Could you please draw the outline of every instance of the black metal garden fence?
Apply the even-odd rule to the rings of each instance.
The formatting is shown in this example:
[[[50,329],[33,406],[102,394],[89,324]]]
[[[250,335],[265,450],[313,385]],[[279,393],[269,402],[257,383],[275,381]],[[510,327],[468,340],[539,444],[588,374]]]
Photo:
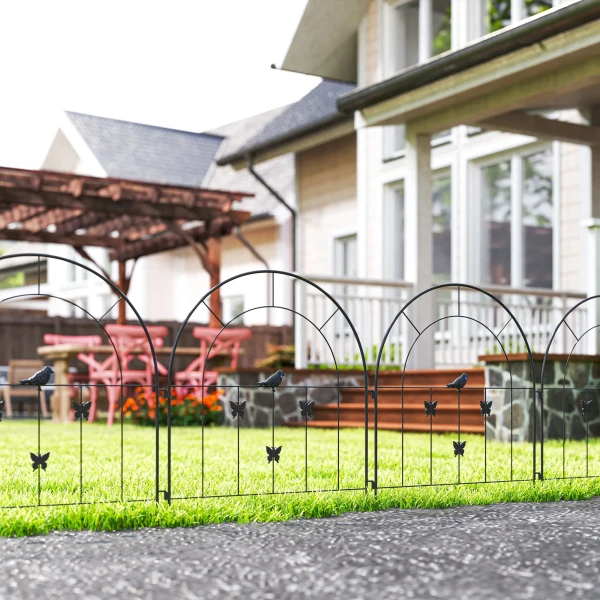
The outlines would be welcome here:
[[[552,339],[537,370],[526,334],[506,304],[482,289],[464,284],[438,285],[412,298],[393,318],[380,346],[372,386],[360,337],[343,304],[323,288],[299,275],[275,270],[252,271],[226,280],[199,299],[182,323],[170,354],[165,386],[159,376],[158,361],[152,337],[134,306],[104,276],[74,261],[50,255],[35,255],[39,259],[65,261],[104,281],[134,313],[150,348],[154,375],[153,387],[145,390],[145,428],[125,425],[129,409],[139,403],[103,320],[82,309],[110,342],[119,361],[114,383],[57,383],[70,390],[73,427],[46,427],[45,390],[49,381],[42,372],[30,381],[35,419],[5,419],[0,425],[0,455],[5,471],[0,483],[0,503],[3,507],[112,502],[173,502],[184,499],[348,491],[373,491],[420,486],[477,485],[600,475],[600,402],[598,384],[569,385],[569,361],[582,337],[595,329],[572,333],[576,341],[563,366],[561,385],[550,387],[547,382]],[[251,308],[244,313],[261,310],[281,311],[308,323],[328,348],[334,369],[331,375],[298,375],[290,369],[243,381],[234,372],[208,385],[206,363],[197,382],[183,386],[174,380],[174,366],[181,337],[198,310],[210,310],[208,301],[216,289],[257,275],[271,281],[270,305]],[[487,371],[477,381],[458,370],[444,381],[410,383],[408,361],[419,342],[443,319],[468,319],[495,339],[505,359],[505,382],[495,382]],[[470,314],[461,314],[461,290],[485,294],[518,330],[525,348],[529,373],[516,376],[497,329]],[[288,286],[296,282],[311,287],[330,303],[331,312],[319,323],[282,302],[276,304],[276,285]],[[396,382],[386,384],[379,364],[387,338],[398,319],[407,319],[414,333]],[[340,319],[362,364],[359,371],[347,376],[325,333],[333,318]],[[456,313],[423,324],[408,313],[438,290],[456,295]],[[89,392],[109,391],[116,400],[117,428],[92,427],[87,423],[92,405]],[[199,411],[201,421],[185,426],[189,405]],[[221,325],[205,356],[209,354],[218,337],[237,320],[238,315]],[[552,340],[562,326],[571,329],[567,319],[576,306],[557,324]],[[22,389],[22,385],[11,382],[0,387]]]

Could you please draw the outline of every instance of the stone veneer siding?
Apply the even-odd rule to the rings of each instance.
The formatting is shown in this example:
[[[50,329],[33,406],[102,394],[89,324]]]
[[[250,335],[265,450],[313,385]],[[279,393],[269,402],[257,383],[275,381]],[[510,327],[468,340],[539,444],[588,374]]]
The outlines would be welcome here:
[[[582,402],[586,397],[592,400],[591,411],[587,416],[590,437],[600,437],[600,360],[597,356],[572,355],[565,374],[566,355],[549,355],[544,376],[544,439],[571,439],[584,439],[586,435],[586,418],[582,411]],[[533,441],[533,381],[530,364],[526,355],[509,355],[512,374],[512,390],[510,382],[510,375],[506,361],[502,358],[485,356],[479,358],[485,362],[485,387],[504,389],[487,389],[487,399],[493,401],[491,414],[487,422],[487,438],[502,441],[510,441],[510,410],[512,393],[512,429],[514,441]],[[543,355],[534,354],[536,391],[541,393],[541,375]],[[538,392],[538,400],[535,404],[538,417],[538,439],[540,439],[540,405]]]
[[[288,422],[302,422],[299,401],[305,399],[308,391],[308,399],[318,404],[337,402],[338,398],[337,380],[335,372],[316,370],[312,373],[304,371],[295,372],[291,370],[286,374],[283,382],[275,393],[274,425],[278,426]],[[273,393],[269,388],[247,387],[239,387],[239,403],[247,401],[244,418],[239,420],[239,427],[271,427],[273,420]],[[238,402],[238,388],[229,386],[254,386],[258,381],[265,380],[272,372],[262,372],[223,373],[219,376],[218,385],[225,391],[220,401],[223,407],[223,422],[224,426],[237,427],[237,419],[233,419],[229,401]],[[364,387],[364,379],[362,373],[351,373],[339,371],[340,386]],[[340,401],[343,390],[339,390]]]

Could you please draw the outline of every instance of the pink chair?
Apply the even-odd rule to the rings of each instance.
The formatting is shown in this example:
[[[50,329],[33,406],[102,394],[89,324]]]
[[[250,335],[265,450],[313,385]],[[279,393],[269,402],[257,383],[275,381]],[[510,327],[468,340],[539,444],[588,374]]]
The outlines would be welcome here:
[[[195,327],[193,331],[193,336],[200,341],[200,354],[185,370],[176,373],[174,379],[176,387],[176,394],[178,398],[184,397],[188,392],[190,387],[205,387],[216,385],[219,373],[218,371],[203,371],[206,362],[212,358],[224,355],[230,358],[229,366],[233,369],[237,368],[241,345],[241,341],[248,339],[252,336],[252,331],[247,328],[226,328],[222,330],[217,328]],[[210,355],[207,355],[210,347]],[[204,381],[202,378],[204,373]]]
[[[88,346],[91,348],[102,345],[102,339],[99,335],[81,336],[77,336],[53,334],[45,334],[43,339],[45,344],[50,345],[70,344]],[[76,373],[68,373],[67,376],[70,386],[69,391],[69,397],[72,399],[78,399],[77,389],[75,383],[80,383],[81,374]],[[92,400],[90,393],[90,398],[92,402],[89,419],[90,423],[94,420],[96,412],[95,398]],[[93,351],[88,353],[80,353],[80,358],[82,354],[87,358],[84,362],[91,360],[95,360]],[[73,411],[70,411],[71,421],[73,418]]]
[[[115,346],[116,351],[108,358],[101,363],[80,354],[79,359],[87,363],[90,371],[90,383],[96,383],[91,388],[90,396],[94,395],[93,401],[94,405],[97,397],[97,384],[105,385],[108,401],[108,414],[107,425],[112,425],[114,421],[114,413],[119,400],[122,385],[129,385],[136,384],[151,389],[154,383],[154,366],[151,349],[142,326],[134,325],[118,325],[110,324],[105,326],[105,330]],[[163,326],[149,326],[147,329],[155,348],[161,348],[164,343],[163,338],[168,334],[168,329]],[[131,369],[131,364],[135,358],[139,358],[145,365],[144,369]],[[160,374],[166,374],[167,370],[163,365],[159,364],[158,369]]]

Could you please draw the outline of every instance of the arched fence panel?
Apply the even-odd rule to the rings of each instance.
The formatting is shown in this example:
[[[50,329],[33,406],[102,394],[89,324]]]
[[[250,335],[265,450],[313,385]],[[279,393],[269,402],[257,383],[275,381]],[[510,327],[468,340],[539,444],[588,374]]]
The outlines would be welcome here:
[[[425,290],[406,303],[393,318],[381,342],[375,370],[373,418],[375,430],[375,479],[377,489],[405,487],[534,480],[537,458],[537,395],[534,362],[527,336],[515,316],[504,302],[481,288],[463,284],[444,284]],[[389,336],[402,320],[409,326],[411,334],[402,350],[401,372],[387,372],[381,360]],[[455,353],[459,347],[464,356],[453,361],[454,367],[432,370],[435,359],[446,352]],[[473,367],[473,353],[479,358],[495,358],[494,367]],[[515,372],[515,349],[523,356],[519,370]]]
[[[227,279],[201,297],[184,320],[174,343],[169,369],[168,464],[168,499],[366,489],[368,477],[368,437],[367,408],[368,376],[361,342],[354,325],[341,305],[334,297],[316,284],[298,275],[279,270],[260,270],[241,274]],[[240,347],[247,334],[246,324],[266,321],[294,325],[295,330],[309,331],[301,346],[297,339],[294,355],[281,348],[260,365],[240,366]],[[265,294],[255,293],[256,305],[232,312],[213,329],[195,328],[193,323],[209,318],[211,301],[217,293],[224,298],[236,297],[240,289],[262,290]],[[181,373],[172,369],[179,352],[179,341],[184,331],[191,328],[199,341],[200,357]],[[301,311],[301,304],[294,301],[296,285],[307,286],[322,297],[322,313],[310,319]],[[190,446],[189,432],[177,425],[183,423],[180,407],[193,403],[201,407],[197,441]],[[299,352],[319,354],[324,368],[292,369]],[[359,369],[340,370],[340,357],[334,348],[339,346],[339,336],[345,336],[345,356],[356,356]],[[211,367],[220,360],[227,362],[218,375]],[[313,435],[313,426],[322,426],[326,431]],[[226,427],[211,427],[216,421]],[[183,448],[188,448],[189,455],[183,455]]]
[[[2,410],[0,456],[4,468],[0,486],[0,505],[8,507],[139,501],[156,501],[159,497],[159,440],[157,426],[138,430],[124,423],[124,410],[136,379],[129,364],[136,361],[137,350],[128,347],[115,327],[107,323],[111,310],[120,301],[125,302],[139,325],[137,345],[145,345],[146,373],[152,374],[144,380],[147,397],[159,390],[157,362],[153,339],[136,309],[112,282],[86,265],[61,256],[23,253],[0,257],[0,267],[17,263],[20,269],[15,274],[27,273],[25,284],[14,294],[10,288],[3,290],[0,305],[48,309],[81,317],[95,325],[85,336],[64,336],[48,330],[39,341],[40,358],[31,357],[10,359],[2,384]],[[53,286],[51,274],[67,270],[76,279],[111,292],[117,300],[110,307],[88,305],[63,285]],[[98,415],[98,406],[106,404],[115,419],[114,427],[99,427],[91,424]],[[69,360],[75,358],[88,374],[69,371]],[[12,348],[20,355],[18,340],[12,340]]]
[[[598,309],[600,305],[600,296],[593,296],[582,300],[563,315],[553,332],[544,355],[541,372],[542,389],[541,394],[541,430],[542,444],[540,472],[543,479],[566,479],[596,477],[600,475],[600,374],[600,362],[598,355],[600,336],[600,322]],[[582,320],[580,314],[585,314],[588,319]]]

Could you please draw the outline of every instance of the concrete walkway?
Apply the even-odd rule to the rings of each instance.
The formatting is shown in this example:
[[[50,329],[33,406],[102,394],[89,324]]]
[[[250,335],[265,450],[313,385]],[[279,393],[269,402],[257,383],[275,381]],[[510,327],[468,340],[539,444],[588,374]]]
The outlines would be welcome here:
[[[224,525],[172,530],[146,530],[135,532],[54,534],[33,538],[0,540],[1,558],[0,599],[136,598],[180,600],[198,598],[286,599],[290,598],[359,599],[447,598],[451,600],[600,598],[600,498],[588,501],[534,504],[515,504],[433,510],[389,510],[376,513],[350,514],[335,518],[270,524]]]

